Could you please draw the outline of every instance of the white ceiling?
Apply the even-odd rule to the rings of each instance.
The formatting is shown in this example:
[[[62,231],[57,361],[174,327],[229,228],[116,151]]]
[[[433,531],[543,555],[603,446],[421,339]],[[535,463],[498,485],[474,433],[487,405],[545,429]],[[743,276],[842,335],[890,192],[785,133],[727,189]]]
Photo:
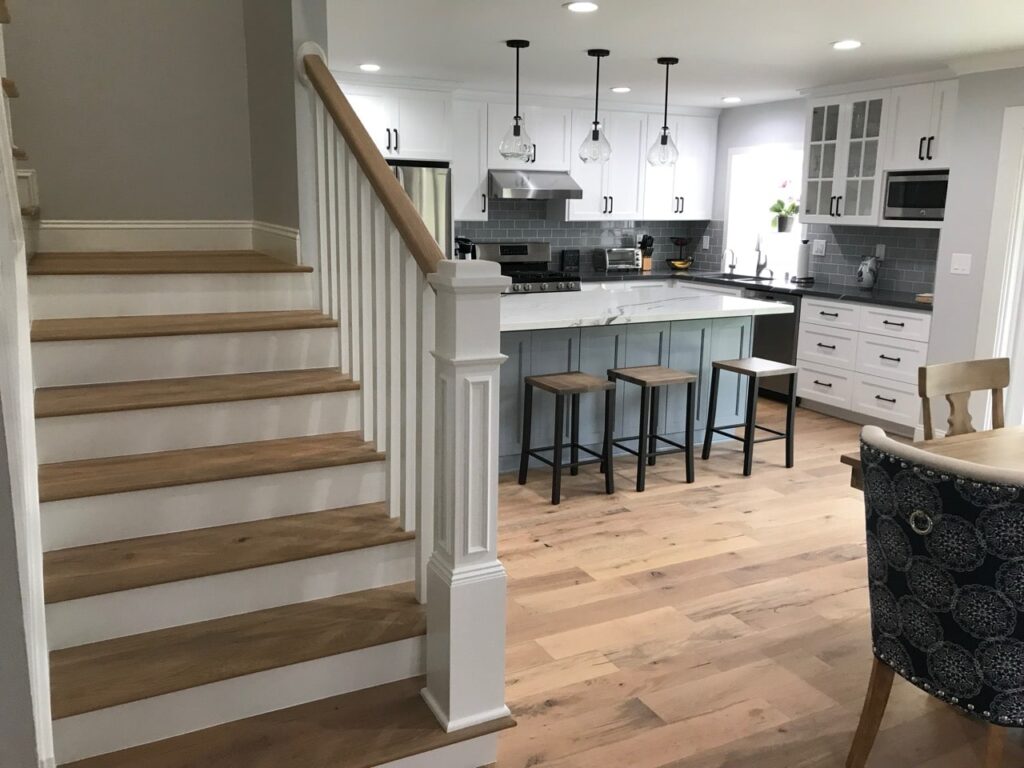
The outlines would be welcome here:
[[[746,104],[795,97],[801,89],[932,71],[963,58],[1024,48],[1024,0],[784,0],[772,3],[749,0],[598,0],[601,9],[592,14],[574,14],[562,9],[562,0],[328,0],[330,65],[337,71],[356,71],[360,63],[371,61],[382,65],[381,76],[445,80],[467,89],[512,92],[514,54],[504,46],[505,39],[521,37],[532,42],[522,55],[523,92],[557,96],[593,97],[593,61],[584,54],[588,47],[610,48],[612,56],[602,62],[602,99],[660,103],[664,70],[653,61],[659,56],[678,56],[682,62],[672,70],[671,102],[676,105],[720,107],[724,95],[740,95]],[[861,40],[864,47],[852,52],[835,52],[829,43],[846,37]],[[627,96],[613,95],[606,88],[626,84],[634,90]]]

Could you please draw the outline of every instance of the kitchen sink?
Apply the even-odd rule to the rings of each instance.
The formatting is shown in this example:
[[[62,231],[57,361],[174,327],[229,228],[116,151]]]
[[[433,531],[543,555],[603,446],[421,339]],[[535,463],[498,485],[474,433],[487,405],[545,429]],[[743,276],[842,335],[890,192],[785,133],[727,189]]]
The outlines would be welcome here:
[[[712,278],[740,281],[761,282],[769,282],[773,280],[773,277],[748,275],[729,273],[708,273],[701,276]]]

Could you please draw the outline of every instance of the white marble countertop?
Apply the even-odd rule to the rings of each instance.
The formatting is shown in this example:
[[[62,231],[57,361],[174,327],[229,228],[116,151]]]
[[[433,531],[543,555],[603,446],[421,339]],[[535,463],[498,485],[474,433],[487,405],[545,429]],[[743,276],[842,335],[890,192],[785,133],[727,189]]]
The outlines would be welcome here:
[[[786,303],[740,298],[701,290],[693,285],[677,281],[670,285],[655,285],[612,283],[587,284],[582,291],[545,294],[506,294],[501,297],[501,331],[515,331],[639,323],[792,313],[794,308]]]

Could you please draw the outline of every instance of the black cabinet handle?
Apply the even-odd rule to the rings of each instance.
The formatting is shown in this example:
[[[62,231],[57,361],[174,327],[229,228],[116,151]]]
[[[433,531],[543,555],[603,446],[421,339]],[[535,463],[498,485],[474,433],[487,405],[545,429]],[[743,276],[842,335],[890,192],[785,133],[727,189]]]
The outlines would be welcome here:
[[[925,161],[924,150],[924,146],[926,141],[926,137],[922,136],[919,142],[919,151],[918,156],[920,161]]]
[[[683,211],[683,205],[682,201],[683,199],[684,198],[681,197],[677,198],[677,213],[682,213]]]
[[[678,213],[679,211],[679,199],[678,197],[674,197],[674,213]]]
[[[929,136],[927,141],[926,154],[927,159],[930,160],[934,159],[932,155],[932,147],[935,137],[933,136]]]
[[[685,198],[686,197],[682,196],[678,199],[680,199],[680,208],[679,212],[684,214],[685,210]]]
[[[835,216],[835,210],[836,196],[831,196],[829,215],[831,216]]]
[[[609,212],[610,214],[614,214],[614,198],[613,196],[609,196],[610,204]]]
[[[607,196],[603,196],[602,198],[603,202],[602,214],[607,214],[608,212],[608,200]]]
[[[824,382],[816,379],[812,382],[816,385],[823,386],[823,387],[832,388],[834,384],[826,382]]]
[[[831,312],[821,311],[818,313],[823,316],[838,318],[839,317],[839,313],[835,312]]]
[[[819,348],[823,348],[833,350],[837,349],[835,345],[829,345],[818,342],[817,345]]]
[[[533,143],[532,148],[532,153],[530,161],[532,163],[536,163],[537,153],[537,147],[536,143]]]
[[[395,152],[399,152],[399,132],[397,128],[394,131],[395,140],[394,143],[394,148]]]
[[[886,320],[882,320],[884,325],[889,325],[899,327],[905,327],[905,322],[899,322]]]
[[[874,399],[895,404],[897,399],[884,397],[880,395],[876,395]]]
[[[392,132],[390,128],[387,128],[387,150],[390,151],[392,150]]]
[[[879,357],[880,359],[898,363],[901,362],[901,358],[897,357],[891,357],[880,353]]]
[[[838,217],[842,217],[842,213],[840,209],[841,203],[843,196],[838,196],[836,200],[836,211],[835,215]]]
[[[482,207],[481,212],[486,213],[487,209],[487,195],[485,194],[481,194],[482,202]]]

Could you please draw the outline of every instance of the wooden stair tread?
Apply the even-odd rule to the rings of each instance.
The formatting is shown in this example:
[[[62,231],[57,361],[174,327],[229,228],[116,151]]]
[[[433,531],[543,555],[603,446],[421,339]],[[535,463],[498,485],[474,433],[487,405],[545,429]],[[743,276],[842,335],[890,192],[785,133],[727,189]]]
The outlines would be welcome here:
[[[15,81],[6,77],[2,77],[0,80],[4,94],[9,98],[16,98],[20,95]]]
[[[218,273],[312,273],[312,267],[289,263],[262,252],[238,250],[212,251],[99,252],[47,252],[35,254],[28,264],[29,275],[104,275]]]
[[[415,539],[414,533],[403,530],[398,520],[390,517],[385,502],[364,505],[76,547],[44,553],[45,594],[47,604],[120,591],[345,552]]]
[[[20,210],[22,216],[31,219],[39,219],[41,216],[41,208],[37,205],[31,205],[29,206],[22,206]]]
[[[420,691],[425,685],[425,678],[417,677],[268,713],[130,749],[66,764],[66,768],[202,768],[213,766],[220,768],[371,768],[513,727],[516,722],[508,716],[450,733],[444,732],[421,698]]]
[[[280,667],[424,635],[426,630],[425,610],[416,600],[413,585],[408,583],[252,612],[54,651],[50,653],[51,696],[54,720]]]
[[[36,418],[122,411],[304,395],[356,390],[360,385],[336,368],[235,374],[42,388],[35,392]]]
[[[40,319],[32,322],[31,341],[39,342],[146,337],[307,329],[336,327],[338,322],[316,310],[289,310],[250,312],[156,315],[78,318]]]
[[[44,464],[39,467],[39,494],[42,502],[151,489],[378,461],[384,460],[384,454],[376,451],[372,444],[364,442],[359,432],[345,432],[216,446]]]
[[[15,146],[12,149],[12,155],[14,159],[20,161],[24,161],[28,159],[28,153],[19,147]]]
[[[6,1],[7,0],[0,0],[0,24],[7,24],[11,23],[11,18]]]

